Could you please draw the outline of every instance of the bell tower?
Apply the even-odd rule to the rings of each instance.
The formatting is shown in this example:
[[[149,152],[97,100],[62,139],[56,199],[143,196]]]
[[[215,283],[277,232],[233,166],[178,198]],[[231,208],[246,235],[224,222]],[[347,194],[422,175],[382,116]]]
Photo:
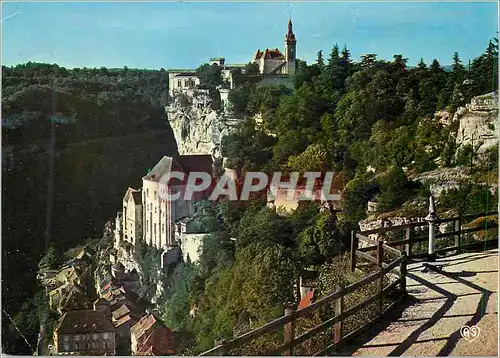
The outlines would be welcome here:
[[[295,36],[293,32],[293,25],[291,19],[289,19],[288,24],[288,31],[285,37],[285,49],[286,73],[292,76],[295,74],[296,46],[296,40]]]

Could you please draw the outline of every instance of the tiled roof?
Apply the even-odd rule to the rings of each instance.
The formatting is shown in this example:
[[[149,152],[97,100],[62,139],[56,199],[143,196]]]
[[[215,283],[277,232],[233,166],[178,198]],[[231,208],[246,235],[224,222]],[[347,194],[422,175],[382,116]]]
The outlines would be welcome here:
[[[170,355],[175,354],[174,346],[174,342],[172,332],[169,328],[165,327],[158,327],[151,332],[138,344],[137,355],[153,355],[157,356],[166,355]]]
[[[66,312],[61,318],[58,325],[56,326],[55,331],[59,334],[74,334],[91,333],[112,332],[116,331],[113,325],[102,312],[90,310],[76,310]]]
[[[133,325],[139,320],[139,318],[131,314],[126,314],[114,322],[115,327],[118,327],[128,322],[130,322],[132,326]]]
[[[158,323],[157,319],[156,318],[153,314],[148,314],[143,317],[133,326],[132,326],[130,331],[132,336],[133,335],[134,335],[138,341],[141,337],[151,329],[154,325]]]
[[[117,320],[119,319],[125,315],[129,314],[131,311],[129,308],[126,304],[122,304],[121,306],[112,312],[112,314],[113,320]]]
[[[136,205],[142,205],[142,193],[141,189],[134,189],[129,187],[123,199],[123,201],[128,202],[131,196]]]
[[[254,60],[258,60],[262,58],[267,59],[284,59],[284,56],[278,48],[272,49],[265,48],[267,49],[264,51],[257,50],[256,54],[255,52]]]
[[[213,161],[211,155],[185,155],[181,156],[176,156],[170,157],[164,156],[147,175],[143,177],[143,180],[154,181],[159,181],[162,177],[162,176],[171,171],[181,171],[187,174],[193,171],[209,173],[211,176],[213,171]],[[170,182],[171,183],[175,182],[173,178]]]
[[[82,293],[76,291],[71,291],[64,301],[63,302],[62,307],[62,311],[77,310],[85,310],[91,308],[90,300],[89,300],[88,296]]]

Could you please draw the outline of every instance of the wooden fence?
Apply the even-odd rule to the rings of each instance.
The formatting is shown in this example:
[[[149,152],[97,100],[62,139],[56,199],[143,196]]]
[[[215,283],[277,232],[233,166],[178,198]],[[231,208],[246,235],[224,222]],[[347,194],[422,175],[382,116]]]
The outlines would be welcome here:
[[[391,227],[387,227],[360,232],[352,232],[351,241],[351,269],[354,270],[356,263],[356,259],[360,257],[373,261],[374,257],[366,253],[375,249],[377,241],[368,236],[378,234],[384,241],[386,246],[393,249],[398,247],[407,254],[408,258],[415,258],[427,255],[427,252],[414,252],[415,245],[419,243],[427,243],[429,240],[428,230],[429,223],[423,220],[422,222],[412,223]],[[449,251],[464,250],[480,245],[484,245],[493,244],[499,240],[496,236],[494,239],[484,241],[465,244],[463,243],[464,235],[476,232],[484,231],[498,228],[498,224],[494,223],[489,223],[485,226],[479,225],[471,227],[465,227],[463,223],[469,222],[474,219],[498,216],[498,211],[493,211],[482,213],[465,215],[451,218],[440,219],[433,221],[434,226],[448,223],[453,227],[453,231],[435,234],[436,241],[454,237],[453,245],[437,249],[435,253],[444,253]],[[404,239],[398,240],[388,240],[385,236],[390,233],[400,233],[404,234]],[[360,248],[359,242],[364,242],[365,246]]]
[[[229,355],[231,351],[251,342],[266,334],[274,332],[283,332],[283,342],[279,347],[266,352],[262,352],[263,355],[293,355],[293,348],[332,328],[334,333],[330,344],[313,355],[325,355],[345,342],[352,338],[399,303],[406,293],[406,276],[408,259],[413,255],[412,248],[416,243],[428,241],[428,236],[415,236],[414,232],[416,228],[428,227],[427,221],[361,232],[352,232],[351,243],[351,270],[355,271],[359,258],[377,266],[377,271],[358,281],[342,289],[324,296],[308,306],[297,311],[286,310],[285,315],[257,328],[232,339],[222,342],[215,347],[201,354],[201,356],[210,355]],[[438,220],[434,224],[454,223],[454,231],[435,235],[436,239],[455,237],[455,245],[435,252],[454,250],[467,248],[460,243],[463,234],[485,230],[484,227],[464,228],[462,224],[466,220],[493,215],[498,215],[496,211],[492,212]],[[335,305],[334,315],[299,336],[295,335],[296,320],[329,305]],[[368,306],[377,303],[376,317],[363,326],[344,335],[343,324],[345,320]],[[346,310],[344,306],[344,298],[348,295],[376,281],[377,289],[372,296]],[[385,243],[383,235],[389,232],[401,232],[405,232],[405,239]],[[384,299],[390,293],[394,301],[384,308]],[[368,237],[372,234],[380,234],[376,241]],[[365,242],[369,245],[359,249],[359,241]],[[403,251],[394,246],[404,246]],[[497,226],[491,225],[487,229],[492,229]]]

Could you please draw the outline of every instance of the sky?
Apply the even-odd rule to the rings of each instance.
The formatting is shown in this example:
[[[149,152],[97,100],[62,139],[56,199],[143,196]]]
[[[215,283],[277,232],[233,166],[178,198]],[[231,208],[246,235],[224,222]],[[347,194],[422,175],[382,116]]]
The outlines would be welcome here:
[[[194,68],[214,57],[226,57],[226,63],[248,63],[258,48],[283,48],[288,18],[292,17],[297,43],[297,57],[310,63],[315,61],[318,51],[322,49],[325,59],[336,43],[342,47],[345,43],[356,61],[364,53],[376,53],[379,58],[390,60],[394,54],[403,54],[408,60],[409,65],[415,65],[421,57],[429,64],[436,57],[442,65],[451,64],[453,53],[457,51],[464,63],[484,52],[490,39],[498,36],[498,15],[497,2],[243,2],[80,2],[25,2],[2,2],[2,64],[9,66],[30,61],[35,62],[55,63],[68,68],[80,67],[137,68]]]

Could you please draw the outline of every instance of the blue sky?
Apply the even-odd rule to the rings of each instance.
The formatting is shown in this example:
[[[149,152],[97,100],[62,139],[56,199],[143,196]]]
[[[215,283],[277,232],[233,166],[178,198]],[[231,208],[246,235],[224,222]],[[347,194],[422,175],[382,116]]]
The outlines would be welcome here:
[[[169,68],[195,68],[212,57],[224,56],[227,63],[247,63],[257,48],[282,48],[288,18],[291,14],[297,39],[297,56],[309,62],[315,61],[317,50],[322,50],[326,58],[335,43],[347,45],[356,61],[363,53],[377,53],[379,58],[391,59],[393,54],[402,53],[413,66],[422,56],[428,64],[436,57],[442,65],[449,64],[454,51],[458,51],[464,62],[481,54],[491,38],[497,36],[498,24],[497,2],[418,3],[372,2],[329,2],[219,3],[168,2],[134,3],[118,2],[54,3],[12,2],[2,4],[2,64],[12,65],[29,61],[55,63],[67,67],[92,67]]]

